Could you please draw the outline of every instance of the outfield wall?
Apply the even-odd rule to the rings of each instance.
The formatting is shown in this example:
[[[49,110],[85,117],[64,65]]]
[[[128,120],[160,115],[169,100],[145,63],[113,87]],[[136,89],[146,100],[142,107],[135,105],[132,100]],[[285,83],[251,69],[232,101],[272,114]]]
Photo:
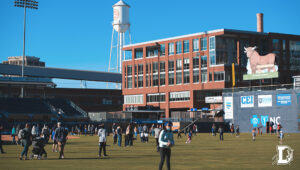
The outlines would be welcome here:
[[[245,92],[223,93],[223,99],[224,103],[223,105],[225,113],[225,119],[226,119],[234,123],[234,125],[240,125],[240,132],[250,132],[255,127],[260,127],[265,134],[268,122],[272,122],[276,124],[280,123],[282,125],[284,133],[300,133],[300,90],[295,90],[291,89],[289,90],[285,90],[253,91]]]

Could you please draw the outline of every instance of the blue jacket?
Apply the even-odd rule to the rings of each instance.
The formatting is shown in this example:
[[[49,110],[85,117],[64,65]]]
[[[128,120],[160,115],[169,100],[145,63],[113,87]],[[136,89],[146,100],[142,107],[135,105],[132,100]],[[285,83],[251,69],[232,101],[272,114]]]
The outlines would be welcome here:
[[[174,142],[173,135],[172,131],[169,131],[163,130],[160,132],[159,139],[159,147],[164,148],[169,148],[169,146],[167,146],[168,142],[170,142],[172,146],[173,144],[174,146]]]

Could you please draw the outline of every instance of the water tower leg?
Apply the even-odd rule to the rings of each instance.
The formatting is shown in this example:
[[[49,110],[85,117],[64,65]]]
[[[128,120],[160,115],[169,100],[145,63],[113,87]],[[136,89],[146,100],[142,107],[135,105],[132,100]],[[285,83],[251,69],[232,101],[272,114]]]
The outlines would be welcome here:
[[[128,30],[129,32],[129,43],[132,44],[131,37],[130,26]]]
[[[119,61],[119,70],[118,70],[120,74],[122,70],[122,59],[123,55],[122,51],[123,45],[123,33],[120,33],[120,47],[119,51],[120,55],[119,58],[120,56]]]

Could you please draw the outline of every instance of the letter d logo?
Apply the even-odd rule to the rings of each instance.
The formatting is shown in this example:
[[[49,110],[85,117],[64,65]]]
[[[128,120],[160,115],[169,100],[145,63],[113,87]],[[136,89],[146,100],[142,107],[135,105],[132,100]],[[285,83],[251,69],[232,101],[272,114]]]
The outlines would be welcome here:
[[[293,159],[293,152],[294,150],[290,147],[286,145],[278,145],[277,148],[278,155],[276,156],[278,156],[277,159],[277,165],[286,165],[290,163]],[[285,154],[283,154],[285,150],[287,150],[287,154],[285,158],[282,156]]]

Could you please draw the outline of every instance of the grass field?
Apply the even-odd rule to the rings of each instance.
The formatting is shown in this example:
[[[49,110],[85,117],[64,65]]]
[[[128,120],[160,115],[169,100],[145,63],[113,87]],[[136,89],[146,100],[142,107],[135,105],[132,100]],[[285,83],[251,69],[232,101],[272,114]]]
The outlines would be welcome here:
[[[206,133],[196,135],[190,144],[185,144],[186,139],[183,134],[183,139],[177,139],[175,134],[175,145],[172,149],[171,164],[171,169],[185,170],[196,169],[287,169],[300,169],[300,134],[285,134],[285,140],[283,144],[288,145],[294,149],[294,160],[290,165],[282,166],[272,165],[272,157],[277,153],[276,148],[278,141],[274,134],[272,136],[265,134],[262,136],[258,136],[256,141],[251,141],[251,134],[243,134],[239,137],[232,136],[231,134],[225,134],[223,143],[219,141],[218,138]],[[58,153],[52,153],[50,144],[45,147],[48,154],[48,160],[33,160],[21,161],[17,159],[22,149],[22,146],[10,145],[4,145],[4,150],[8,153],[4,154],[0,154],[0,170],[15,169],[30,169],[34,170],[39,169],[62,169],[66,170],[81,169],[126,169],[131,170],[158,169],[158,166],[160,158],[155,149],[155,140],[151,136],[149,143],[142,143],[138,140],[134,140],[134,147],[119,147],[112,144],[111,136],[108,136],[108,141],[107,154],[110,156],[103,159],[97,159],[98,151],[98,138],[95,136],[81,136],[80,139],[69,139],[65,149],[65,155],[66,159],[58,160]],[[29,154],[33,148],[30,147]]]

